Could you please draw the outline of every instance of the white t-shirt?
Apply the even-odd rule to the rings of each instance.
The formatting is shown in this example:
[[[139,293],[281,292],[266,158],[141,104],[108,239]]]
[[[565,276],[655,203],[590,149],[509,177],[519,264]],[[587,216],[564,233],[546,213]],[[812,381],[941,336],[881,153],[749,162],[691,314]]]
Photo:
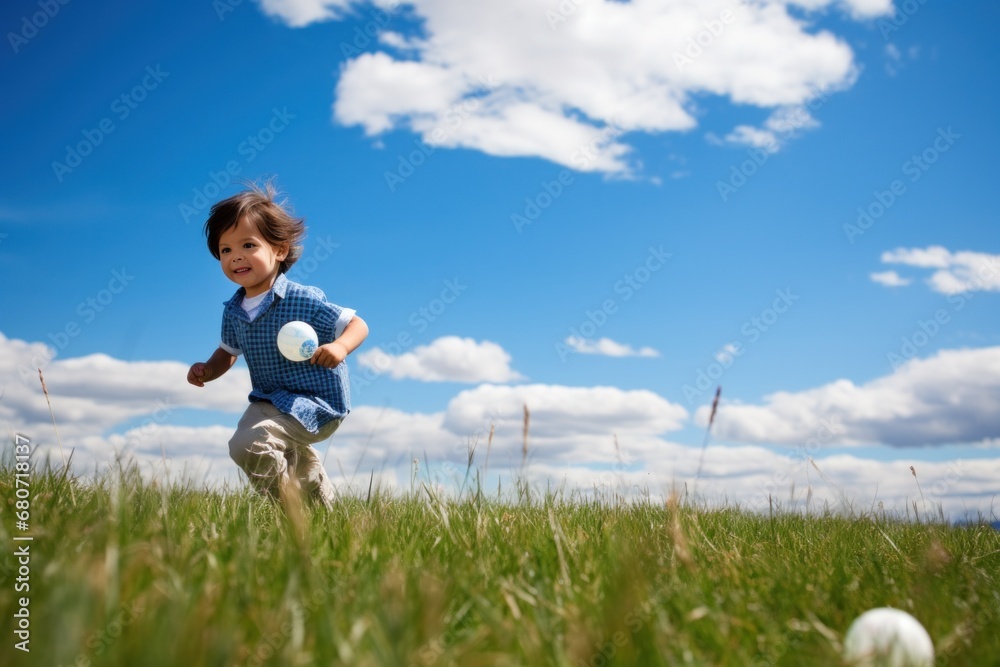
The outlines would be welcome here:
[[[249,320],[252,322],[259,313],[259,308],[262,302],[269,292],[264,291],[262,294],[252,297],[245,297],[242,301],[241,306],[247,313]]]

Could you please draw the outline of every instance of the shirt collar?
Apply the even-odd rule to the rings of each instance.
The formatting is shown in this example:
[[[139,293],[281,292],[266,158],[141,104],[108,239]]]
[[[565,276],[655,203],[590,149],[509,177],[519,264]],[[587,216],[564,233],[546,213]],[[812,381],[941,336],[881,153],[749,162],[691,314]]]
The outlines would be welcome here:
[[[270,291],[274,296],[270,298],[265,298],[260,305],[267,307],[272,302],[274,297],[284,298],[290,282],[283,273],[279,273],[274,282]],[[243,312],[240,305],[245,295],[245,288],[241,286],[228,301],[223,302],[227,308],[233,308],[237,311]]]
[[[276,296],[284,298],[288,287],[289,282],[284,273],[279,273],[271,289]]]

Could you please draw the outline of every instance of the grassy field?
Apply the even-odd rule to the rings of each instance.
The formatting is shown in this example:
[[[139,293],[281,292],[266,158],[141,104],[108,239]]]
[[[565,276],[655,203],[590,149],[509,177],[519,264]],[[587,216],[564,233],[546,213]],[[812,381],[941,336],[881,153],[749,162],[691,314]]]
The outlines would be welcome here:
[[[1000,665],[1000,533],[987,526],[953,527],[870,516],[758,515],[734,509],[711,510],[677,504],[582,502],[541,495],[506,503],[473,493],[461,500],[436,498],[424,488],[404,497],[343,498],[330,513],[293,503],[287,511],[248,492],[227,494],[144,482],[135,467],[125,465],[95,481],[66,480],[53,470],[31,472],[29,593],[17,593],[16,541],[14,472],[8,463],[0,472],[3,549],[0,559],[1,665],[183,665],[573,665],[839,665],[840,642],[851,620],[868,608],[894,605],[920,619],[935,642],[939,665]],[[30,654],[15,649],[18,597],[30,595]]]

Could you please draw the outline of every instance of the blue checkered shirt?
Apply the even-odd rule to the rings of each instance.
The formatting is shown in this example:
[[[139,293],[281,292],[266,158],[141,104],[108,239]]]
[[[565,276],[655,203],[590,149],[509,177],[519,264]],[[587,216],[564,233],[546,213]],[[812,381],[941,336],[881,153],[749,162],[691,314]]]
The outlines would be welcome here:
[[[225,305],[222,326],[221,347],[235,356],[243,354],[251,375],[252,391],[248,397],[250,401],[269,401],[281,411],[294,417],[310,432],[315,433],[326,423],[345,417],[350,411],[350,387],[346,361],[332,369],[312,364],[308,361],[292,362],[281,355],[277,346],[278,330],[289,321],[304,321],[316,330],[320,345],[331,342],[339,336],[353,317],[355,311],[332,304],[318,288],[298,284],[279,274],[272,287],[258,307],[256,317],[251,321],[241,305],[246,290],[241,287]]]

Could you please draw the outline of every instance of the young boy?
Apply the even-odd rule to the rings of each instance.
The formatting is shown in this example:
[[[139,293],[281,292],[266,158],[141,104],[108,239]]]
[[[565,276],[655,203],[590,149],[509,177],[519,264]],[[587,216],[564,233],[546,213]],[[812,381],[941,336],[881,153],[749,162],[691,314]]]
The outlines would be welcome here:
[[[305,232],[304,220],[291,217],[274,199],[276,194],[270,181],[261,188],[254,186],[214,205],[204,228],[210,253],[220,261],[223,273],[240,287],[224,307],[221,343],[208,361],[192,364],[187,376],[188,382],[199,387],[223,375],[242,353],[249,368],[252,385],[249,405],[229,442],[231,458],[245,471],[256,490],[279,498],[283,489],[293,480],[308,494],[330,508],[334,492],[317,450],[310,445],[331,437],[350,410],[349,381],[345,358],[365,340],[369,329],[355,311],[329,303],[321,290],[292,282],[284,275],[302,254],[301,241]],[[310,360],[292,363],[281,355],[277,346],[278,331],[285,323],[296,320],[307,322],[315,329],[320,343]]]

